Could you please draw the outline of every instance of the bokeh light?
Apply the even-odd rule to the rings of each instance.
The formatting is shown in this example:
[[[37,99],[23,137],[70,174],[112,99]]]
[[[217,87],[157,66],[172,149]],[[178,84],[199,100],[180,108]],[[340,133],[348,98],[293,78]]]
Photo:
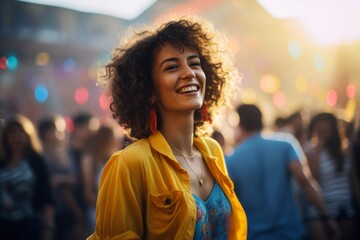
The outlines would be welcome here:
[[[7,59],[7,68],[11,70],[15,70],[18,66],[18,61],[17,57],[13,56],[9,56]]]
[[[252,104],[256,103],[257,99],[258,99],[257,94],[254,89],[250,88],[245,88],[247,89],[244,89],[241,93],[242,102],[248,104]]]
[[[65,72],[70,72],[74,70],[76,66],[75,60],[71,58],[69,58],[65,60],[63,64],[63,68]]]
[[[87,88],[85,87],[80,87],[76,89],[74,96],[74,98],[76,102],[77,103],[81,105],[81,104],[85,104],[88,101],[89,97],[89,92]]]
[[[328,91],[326,95],[326,101],[328,105],[328,106],[333,107],[336,105],[338,99],[337,92],[334,90],[332,89]]]
[[[48,90],[46,86],[42,84],[40,84],[36,86],[34,93],[36,101],[40,103],[44,103],[48,98]]]
[[[226,119],[230,126],[232,127],[236,127],[239,123],[240,119],[239,120],[239,116],[236,111],[231,111]]]
[[[73,118],[66,116],[68,117],[64,117],[66,124],[66,128],[67,132],[71,133],[72,131],[73,133],[74,127],[74,123],[72,119]]]
[[[263,92],[272,94],[278,91],[279,91],[280,87],[280,80],[275,76],[271,74],[264,74],[260,79],[260,87]]]
[[[322,56],[318,54],[315,54],[313,57],[313,64],[315,69],[320,72],[320,71],[324,70],[325,64],[324,60]]]
[[[99,104],[101,109],[105,111],[109,110],[109,106],[111,101],[111,97],[108,95],[104,93],[102,93],[99,98]]]
[[[90,119],[89,124],[89,129],[93,131],[94,131],[98,130],[100,126],[100,122],[98,118],[94,117]]]
[[[286,97],[284,93],[280,91],[275,93],[274,92],[272,99],[274,105],[278,108],[284,107],[286,103]]]
[[[0,60],[0,69],[6,69],[7,67],[7,61],[6,57],[1,57]]]
[[[353,84],[348,84],[346,87],[346,93],[349,98],[354,98],[356,93],[356,86]]]
[[[347,103],[345,109],[345,120],[349,122],[351,122],[354,118],[354,117],[356,110],[356,100],[353,98],[351,98]]]
[[[38,53],[35,59],[36,64],[40,66],[44,66],[48,64],[50,60],[50,57],[48,53],[44,52],[40,52],[39,55]]]
[[[301,50],[300,46],[297,41],[293,40],[291,40],[290,42],[289,40],[288,46],[288,50],[290,54],[293,58],[299,58],[301,55]]]

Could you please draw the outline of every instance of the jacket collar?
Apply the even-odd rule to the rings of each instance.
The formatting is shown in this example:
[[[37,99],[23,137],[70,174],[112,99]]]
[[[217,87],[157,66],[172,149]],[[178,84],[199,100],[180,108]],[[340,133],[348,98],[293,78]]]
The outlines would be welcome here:
[[[177,162],[175,157],[172,151],[170,146],[167,142],[163,135],[162,135],[160,131],[157,130],[155,133],[149,136],[149,139],[151,147],[161,154],[166,156],[171,159]],[[218,158],[212,155],[212,154],[207,144],[206,144],[204,139],[202,138],[195,137],[194,140],[194,145],[201,153],[204,158],[204,159],[207,163],[210,160],[216,161]]]

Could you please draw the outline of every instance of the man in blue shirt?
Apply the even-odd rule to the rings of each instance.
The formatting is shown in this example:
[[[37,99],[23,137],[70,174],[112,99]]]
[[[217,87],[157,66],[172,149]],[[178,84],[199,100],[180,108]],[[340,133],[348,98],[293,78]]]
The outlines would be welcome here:
[[[338,232],[337,227],[334,221],[328,217],[326,208],[319,194],[313,186],[315,182],[305,163],[305,156],[298,142],[292,135],[284,133],[279,133],[263,134],[262,114],[257,106],[248,104],[242,104],[237,109],[240,119],[239,125],[241,133],[241,141],[232,154],[226,157],[229,174],[235,185],[235,191],[246,213],[248,220],[248,240],[254,239],[258,240],[285,239],[289,240],[296,239],[303,239],[305,235],[303,224],[299,213],[294,195],[292,178],[294,178],[306,196],[319,210],[324,221],[325,227],[336,236]]]

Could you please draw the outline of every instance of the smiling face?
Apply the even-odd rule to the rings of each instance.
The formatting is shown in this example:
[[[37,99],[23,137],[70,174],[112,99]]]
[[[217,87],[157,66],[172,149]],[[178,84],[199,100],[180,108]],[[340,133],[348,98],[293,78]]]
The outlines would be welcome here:
[[[160,49],[156,54],[154,58],[154,64],[152,70],[152,77],[154,85],[154,95],[156,99],[156,104],[162,115],[166,114],[168,112],[192,112],[195,110],[200,108],[203,102],[205,91],[206,77],[201,65],[199,54],[195,50],[185,47],[180,47],[166,43]]]

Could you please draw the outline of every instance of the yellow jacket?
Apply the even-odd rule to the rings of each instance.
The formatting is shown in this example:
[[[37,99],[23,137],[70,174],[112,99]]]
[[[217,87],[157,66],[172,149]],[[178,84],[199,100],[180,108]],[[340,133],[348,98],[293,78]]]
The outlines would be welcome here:
[[[196,205],[190,187],[190,182],[188,174],[175,159],[170,147],[161,133],[157,132],[146,139],[139,140],[123,150],[114,154],[107,163],[101,178],[97,203],[96,216],[96,230],[87,240],[97,240],[144,239],[154,239],[158,240],[169,239],[184,239],[193,240],[196,216]],[[210,138],[194,138],[194,145],[201,153],[212,174],[223,190],[231,205],[231,213],[229,239],[246,239],[247,233],[247,221],[244,211],[233,190],[233,184],[228,176],[222,150],[216,141]]]

